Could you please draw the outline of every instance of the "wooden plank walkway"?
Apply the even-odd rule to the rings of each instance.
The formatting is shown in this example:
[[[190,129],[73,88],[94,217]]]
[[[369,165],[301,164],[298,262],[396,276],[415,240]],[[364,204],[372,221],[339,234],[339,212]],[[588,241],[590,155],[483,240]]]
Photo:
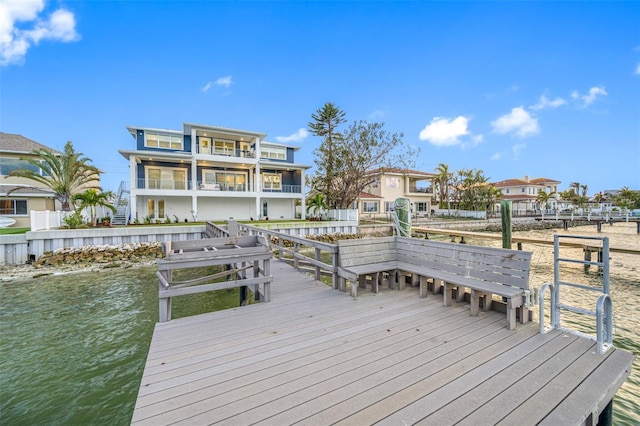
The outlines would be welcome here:
[[[617,349],[598,356],[593,341],[554,331],[546,335],[538,335],[537,324],[519,325],[516,330],[507,331],[505,314],[490,311],[471,318],[466,303],[443,308],[441,294],[420,299],[416,287],[397,291],[383,290],[378,296],[365,290],[357,300],[332,289],[279,261],[272,261],[272,302],[215,312],[156,324],[131,424],[140,425],[186,424],[279,425],[298,423],[312,425],[338,424],[363,425],[376,423],[394,425],[417,424],[580,424],[605,406],[629,374],[633,355]]]

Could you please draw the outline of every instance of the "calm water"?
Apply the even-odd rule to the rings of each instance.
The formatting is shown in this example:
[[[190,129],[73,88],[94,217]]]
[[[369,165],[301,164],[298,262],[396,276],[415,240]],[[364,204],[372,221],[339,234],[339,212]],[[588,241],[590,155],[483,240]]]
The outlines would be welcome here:
[[[38,278],[24,281],[0,284],[0,425],[78,425],[82,424],[127,425],[130,421],[157,313],[157,280],[154,275],[155,267]],[[615,345],[640,355],[640,256],[614,254],[611,263],[611,281],[614,309]],[[640,361],[636,360],[631,375],[614,400],[614,423],[619,424],[640,424]],[[237,291],[225,291],[174,300],[174,317],[237,305]],[[535,288],[553,279],[551,246],[524,246],[533,253],[531,283]],[[611,246],[622,246],[640,249],[640,237],[635,232],[635,225],[617,224],[604,227],[602,233],[611,237]],[[581,267],[563,268],[563,278],[572,281],[598,283],[598,274],[585,275]],[[593,321],[563,316],[563,322],[587,330]],[[572,228],[561,234],[597,235],[594,227]],[[515,234],[535,237],[551,237],[551,230]],[[563,294],[563,300],[579,302],[588,297],[580,294]],[[575,250],[574,256],[581,259],[582,253]]]

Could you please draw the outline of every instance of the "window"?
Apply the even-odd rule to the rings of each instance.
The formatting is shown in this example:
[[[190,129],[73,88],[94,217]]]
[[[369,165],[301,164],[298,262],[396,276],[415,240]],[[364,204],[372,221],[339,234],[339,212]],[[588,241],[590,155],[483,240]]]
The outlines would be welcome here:
[[[391,202],[387,201],[385,203],[385,212],[393,212],[394,210],[394,208],[395,202]]]
[[[214,143],[214,154],[218,155],[235,156],[235,142],[231,141],[216,140]]]
[[[508,187],[506,190],[505,188],[505,193],[508,194],[509,194],[510,190]]]
[[[391,177],[387,176],[386,179],[386,187],[389,188],[399,188],[400,186],[400,178],[398,177]]]
[[[282,190],[281,178],[281,174],[265,173],[263,175],[263,190],[269,190],[273,191],[274,190],[278,191]]]
[[[363,212],[370,213],[377,213],[379,209],[378,208],[379,202],[375,201],[363,201]]]
[[[282,160],[286,160],[286,148],[280,147],[263,147],[261,151],[261,158],[277,159]]]
[[[186,169],[151,167],[146,167],[147,179],[147,189],[169,189],[182,190],[186,189],[186,177],[187,173]]]
[[[50,175],[39,167],[35,166],[24,160],[19,159],[15,158],[0,158],[0,175],[7,176],[11,172],[20,169],[24,169],[32,171],[42,176],[48,176]]]
[[[428,212],[428,208],[429,206],[427,202],[416,202],[415,204],[416,212]]]
[[[525,188],[521,188],[521,193],[525,193]]]
[[[161,200],[149,199],[147,202],[147,207],[148,217],[155,219],[165,219],[165,201]]]
[[[172,135],[168,134],[150,133],[145,132],[145,146],[147,147],[167,149],[179,150],[183,150],[183,143],[182,136]]]
[[[0,198],[0,214],[9,215],[28,215],[27,200],[8,199]]]
[[[246,173],[236,172],[221,172],[210,170],[203,170],[203,183],[207,185],[217,185],[215,189],[234,191],[246,191],[247,176]]]

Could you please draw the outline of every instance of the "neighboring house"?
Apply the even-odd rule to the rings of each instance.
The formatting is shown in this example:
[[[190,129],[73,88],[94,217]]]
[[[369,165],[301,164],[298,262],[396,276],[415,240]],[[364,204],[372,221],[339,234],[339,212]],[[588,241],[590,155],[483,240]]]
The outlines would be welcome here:
[[[305,173],[309,166],[294,163],[294,154],[300,148],[265,141],[266,134],[206,125],[184,123],[182,131],[140,127],[127,127],[135,142],[135,150],[118,150],[130,162],[130,174],[128,215],[130,221],[147,219],[156,221],[179,220],[272,219],[290,219],[296,217],[296,203],[300,203],[303,218],[306,209],[304,195]]]
[[[14,227],[31,227],[30,210],[38,211],[55,210],[55,200],[53,192],[39,183],[28,179],[16,177],[8,177],[10,172],[17,169],[36,169],[31,165],[20,158],[31,157],[32,151],[42,149],[57,153],[59,152],[21,135],[4,133],[0,132],[0,215],[16,220]]]
[[[539,192],[544,191],[548,194],[556,193],[555,195],[549,198],[548,205],[548,209],[564,208],[560,204],[558,193],[558,185],[562,182],[551,179],[543,178],[530,179],[527,175],[522,179],[509,179],[494,183],[494,186],[501,191],[502,195],[501,200],[505,200],[512,201],[512,211],[515,213],[524,213],[535,210],[546,209],[546,206],[540,206],[537,200]],[[499,204],[495,207],[499,211]]]
[[[413,215],[427,216],[431,209],[433,195],[433,179],[437,176],[434,174],[415,170],[392,168],[381,168],[367,172],[375,176],[372,184],[365,188],[358,200],[358,208],[361,214],[378,215],[385,215],[393,212],[396,198],[408,198],[411,203]]]

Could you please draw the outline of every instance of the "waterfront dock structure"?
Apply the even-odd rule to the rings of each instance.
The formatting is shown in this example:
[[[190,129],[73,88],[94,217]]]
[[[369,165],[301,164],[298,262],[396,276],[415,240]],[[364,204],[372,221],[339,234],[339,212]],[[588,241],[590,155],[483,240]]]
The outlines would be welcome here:
[[[482,312],[476,317],[469,315],[469,305],[461,302],[444,308],[441,294],[419,299],[417,288],[385,290],[378,295],[364,291],[356,300],[276,260],[270,263],[273,277],[271,302],[178,319],[156,324],[131,424],[140,425],[183,424],[311,424],[451,424],[595,424],[628,375],[634,355],[614,348],[603,355],[597,354],[595,341],[556,330],[540,335],[535,321],[508,331],[504,314],[494,311]]]

